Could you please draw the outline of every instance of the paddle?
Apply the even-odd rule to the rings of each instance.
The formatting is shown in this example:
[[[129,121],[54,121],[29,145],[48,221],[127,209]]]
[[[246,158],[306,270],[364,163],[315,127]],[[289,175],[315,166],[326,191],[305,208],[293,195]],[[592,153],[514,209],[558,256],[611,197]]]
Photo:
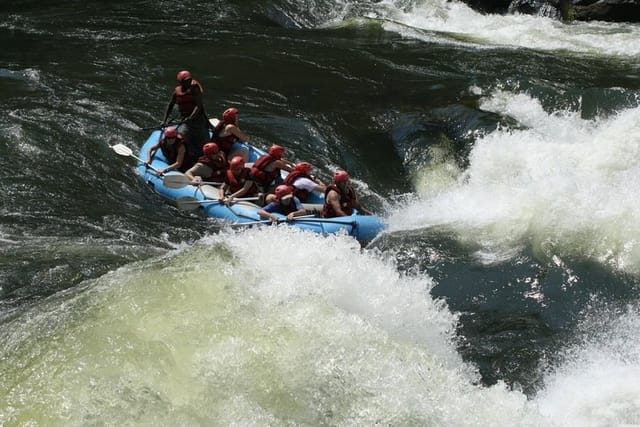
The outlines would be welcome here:
[[[358,225],[357,221],[345,222],[327,219],[321,218],[316,218],[304,219],[304,217],[299,217],[301,222],[305,222],[326,223],[344,225],[346,226],[357,227]],[[292,219],[296,221],[296,218]]]
[[[313,214],[309,214],[307,215],[303,215],[294,217],[290,220],[286,218],[278,220],[278,222],[284,222],[299,221],[303,221],[304,219],[313,218],[316,216]]]
[[[122,144],[116,144],[112,146],[110,146],[116,153],[116,154],[127,157],[132,157],[142,163],[144,163],[144,161],[140,158],[134,155],[131,149],[128,147]],[[146,166],[155,172],[159,175],[161,175],[159,170],[150,165]]]
[[[143,131],[156,130],[160,130],[164,129],[168,127],[177,126],[179,126],[184,121],[174,122],[175,118],[173,118],[167,123],[162,123],[158,125],[148,127],[140,128],[138,129]]]
[[[259,224],[265,224],[270,222],[270,220],[259,220],[257,221],[253,221],[241,223],[233,223],[228,225],[232,227],[245,226],[249,226]]]
[[[181,188],[190,185],[204,185],[221,186],[223,183],[213,182],[208,182],[192,183],[189,178],[184,175],[180,174],[172,174],[170,175],[165,175],[163,178],[163,183],[166,187],[171,188]]]
[[[178,209],[188,211],[195,210],[199,208],[202,204],[214,203],[219,204],[225,204],[224,201],[215,200],[211,199],[201,200],[194,197],[184,196],[176,199],[176,204]],[[231,203],[242,201],[254,201],[258,199],[257,197],[248,197],[246,198],[235,198]]]
[[[156,130],[160,130],[168,126],[166,125],[162,125],[162,124],[160,125],[147,127],[139,128],[139,130],[145,131]]]
[[[260,220],[242,223],[235,223],[229,225],[231,226],[247,226],[259,224],[275,223],[276,224],[288,222],[290,221],[285,218],[281,218],[283,219],[278,219],[277,221],[273,221],[270,219]],[[308,216],[302,216],[300,217],[296,217],[299,218],[303,218]],[[314,216],[312,215],[307,215],[310,216]]]
[[[300,219],[309,217],[313,217],[315,215],[306,215],[304,216],[296,217],[295,216],[293,220],[287,220],[286,218],[278,219],[277,221],[273,221],[270,219],[261,220],[249,222],[241,223],[236,223],[230,225],[232,226],[246,226],[258,224],[274,223],[278,224],[279,223],[284,223],[296,220],[296,219],[300,218]]]

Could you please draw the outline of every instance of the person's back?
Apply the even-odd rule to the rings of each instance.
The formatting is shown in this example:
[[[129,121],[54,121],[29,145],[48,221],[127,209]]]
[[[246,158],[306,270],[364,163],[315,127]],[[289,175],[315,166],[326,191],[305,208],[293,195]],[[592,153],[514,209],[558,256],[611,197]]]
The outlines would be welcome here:
[[[316,191],[324,193],[326,189],[325,185],[315,179],[311,174],[312,167],[310,163],[302,161],[296,164],[290,173],[284,178],[283,183],[294,188],[294,196],[298,197],[303,202],[307,201],[310,193]]]
[[[278,145],[274,145],[269,148],[269,152],[259,157],[253,165],[251,169],[251,173],[254,181],[258,186],[261,191],[267,193],[272,186],[276,186],[282,182],[281,173],[282,169],[289,171],[292,170],[291,166],[282,159],[284,155],[285,151],[284,147]]]

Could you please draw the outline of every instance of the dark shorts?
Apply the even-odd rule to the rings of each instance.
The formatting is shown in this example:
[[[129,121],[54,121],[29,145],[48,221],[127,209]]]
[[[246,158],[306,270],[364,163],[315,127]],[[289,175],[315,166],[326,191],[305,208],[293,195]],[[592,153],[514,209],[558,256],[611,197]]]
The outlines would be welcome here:
[[[208,123],[205,116],[200,117],[202,118],[197,118],[188,123],[182,123],[177,130],[187,141],[186,145],[188,153],[191,157],[197,158],[203,155],[202,148],[209,140]]]

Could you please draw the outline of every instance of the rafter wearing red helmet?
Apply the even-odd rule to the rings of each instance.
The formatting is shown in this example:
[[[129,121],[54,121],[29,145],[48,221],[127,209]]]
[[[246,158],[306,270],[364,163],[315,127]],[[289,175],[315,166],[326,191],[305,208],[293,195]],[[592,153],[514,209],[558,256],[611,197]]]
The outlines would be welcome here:
[[[243,157],[244,161],[248,163],[249,151],[245,143],[249,142],[247,137],[241,130],[239,126],[239,110],[234,107],[230,107],[223,112],[219,121],[213,130],[213,138],[219,146],[227,155],[230,158],[237,156]]]
[[[150,159],[144,164],[148,166],[159,148],[168,166],[164,169],[160,169],[158,173],[161,175],[168,171],[175,170],[183,172],[187,170],[188,166],[185,161],[186,157],[186,145],[184,140],[180,134],[176,131],[175,127],[165,128],[157,143],[150,147],[147,154],[147,159]]]
[[[328,218],[346,216],[352,215],[357,208],[361,214],[371,215],[372,213],[359,202],[357,195],[353,187],[351,186],[349,174],[343,170],[337,170],[334,174],[332,183],[326,187],[325,194],[325,200],[322,211],[322,216]]]
[[[285,184],[281,184],[275,188],[275,195],[269,195],[271,201],[262,209],[257,212],[261,217],[271,218],[272,222],[277,222],[280,218],[274,214],[278,213],[286,216],[287,220],[292,220],[294,217],[306,214],[307,212],[298,198],[293,195],[293,188]]]
[[[187,143],[187,160],[192,166],[202,154],[202,147],[209,138],[208,132],[209,126],[203,103],[203,96],[204,90],[202,86],[198,81],[194,79],[190,71],[186,70],[178,72],[176,78],[179,84],[174,89],[168,104],[161,125],[166,126],[176,104],[181,118],[181,123],[178,128],[178,132],[184,137]]]
[[[281,170],[285,170],[289,172],[292,170],[292,166],[283,159],[285,152],[285,148],[279,145],[272,145],[267,153],[259,157],[254,163],[251,169],[252,176],[260,191],[266,193],[270,192],[271,187],[282,183]]]
[[[211,182],[221,183],[225,181],[226,177],[226,172],[228,168],[228,163],[225,154],[218,148],[217,144],[213,142],[209,142],[203,146],[203,156],[200,157],[195,165],[185,172],[185,175],[189,178],[192,183],[199,183],[204,180]]]
[[[244,159],[240,156],[235,156],[230,160],[228,169],[226,175],[225,181],[220,188],[220,200],[223,200],[228,203],[232,202],[234,198],[257,195],[257,188],[250,175],[250,169],[245,166]]]
[[[302,202],[306,202],[310,193],[314,191],[324,193],[326,186],[321,182],[311,175],[312,165],[305,161],[303,161],[296,164],[293,169],[284,179],[284,184],[294,187],[294,195],[299,198]]]

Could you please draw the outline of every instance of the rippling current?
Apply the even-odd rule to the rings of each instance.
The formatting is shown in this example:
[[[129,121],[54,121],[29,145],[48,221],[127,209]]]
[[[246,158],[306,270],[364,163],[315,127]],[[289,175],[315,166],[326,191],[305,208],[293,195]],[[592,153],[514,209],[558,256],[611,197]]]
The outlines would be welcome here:
[[[483,16],[454,1],[281,0],[277,1],[24,1],[5,5],[0,12],[0,396],[0,425],[186,425],[601,426],[640,425],[640,62],[640,26],[630,24],[562,23],[535,16]],[[308,160],[326,181],[337,167],[348,169],[364,202],[384,217],[389,229],[365,248],[346,236],[318,236],[281,226],[228,232],[203,218],[168,206],[136,177],[132,158],[118,157],[108,146],[121,142],[136,151],[161,118],[179,70],[187,68],[203,83],[206,112],[215,117],[232,104],[240,109],[241,128],[262,149],[274,143],[287,146],[289,160]]]

